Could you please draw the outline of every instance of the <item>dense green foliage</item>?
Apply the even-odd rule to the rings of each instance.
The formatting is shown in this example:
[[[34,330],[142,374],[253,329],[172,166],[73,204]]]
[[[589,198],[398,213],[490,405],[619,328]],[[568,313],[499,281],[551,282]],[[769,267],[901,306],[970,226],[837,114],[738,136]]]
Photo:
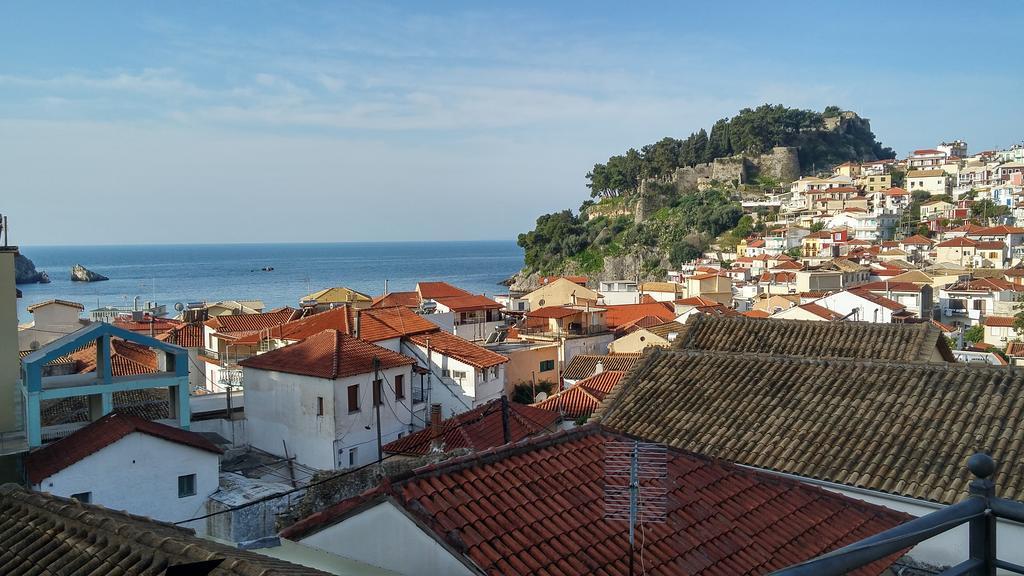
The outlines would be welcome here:
[[[544,393],[550,395],[554,387],[553,383],[549,381],[539,381],[535,385],[529,382],[516,384],[513,389],[513,393],[511,399],[514,402],[521,404],[531,404],[536,401],[535,394]]]
[[[676,168],[710,162],[715,159],[741,153],[755,155],[770,151],[774,146],[798,146],[801,171],[808,172],[852,160],[871,160],[895,157],[895,152],[877,142],[872,132],[859,123],[850,124],[843,132],[825,130],[825,118],[840,115],[838,107],[829,107],[822,113],[767,104],[754,109],[743,109],[734,117],[717,121],[708,132],[702,128],[683,140],[667,137],[655,143],[644,146],[639,150],[631,149],[622,155],[613,156],[605,163],[596,164],[587,176],[592,197],[611,197],[635,192],[644,178],[668,178]]]
[[[601,215],[588,219],[584,216],[577,216],[568,210],[538,217],[535,230],[518,236],[518,245],[524,249],[526,268],[544,273],[557,273],[565,262],[573,260],[581,272],[592,273],[602,269],[604,257],[616,255],[639,248],[651,248],[666,255],[673,265],[688,261],[700,255],[708,238],[712,238],[737,226],[743,215],[740,207],[726,192],[715,189],[689,193],[678,193],[670,189],[663,189],[657,194],[662,206],[643,223],[637,225],[632,217],[623,215],[611,216]],[[610,198],[588,208],[618,208],[622,199]],[[747,224],[751,226],[751,220],[747,216]]]

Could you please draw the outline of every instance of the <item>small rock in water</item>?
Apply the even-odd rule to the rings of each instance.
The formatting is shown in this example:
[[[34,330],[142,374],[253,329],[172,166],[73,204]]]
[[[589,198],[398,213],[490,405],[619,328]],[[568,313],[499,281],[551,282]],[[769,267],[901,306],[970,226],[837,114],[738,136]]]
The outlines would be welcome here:
[[[110,280],[108,279],[110,278],[89,270],[80,264],[76,264],[71,271],[71,280],[79,282],[93,282]]]

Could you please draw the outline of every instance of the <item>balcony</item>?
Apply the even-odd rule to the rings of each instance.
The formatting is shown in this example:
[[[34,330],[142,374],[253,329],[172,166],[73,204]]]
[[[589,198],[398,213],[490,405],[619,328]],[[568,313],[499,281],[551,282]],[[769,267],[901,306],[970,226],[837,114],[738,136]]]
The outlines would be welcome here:
[[[568,327],[553,331],[548,328],[518,328],[519,335],[524,335],[556,339],[557,338],[566,338],[581,337],[608,333],[609,329],[605,326],[590,326],[586,327],[575,325],[571,325]]]
[[[975,477],[970,485],[968,497],[962,501],[873,536],[805,562],[774,572],[772,576],[837,576],[844,575],[965,524],[969,525],[969,557],[962,562],[943,571],[941,575],[994,575],[998,570],[1024,575],[1024,567],[998,558],[996,552],[997,522],[1000,518],[1024,524],[1024,503],[995,497],[995,482],[991,478],[996,469],[996,463],[986,454],[978,453],[968,458],[967,467]]]

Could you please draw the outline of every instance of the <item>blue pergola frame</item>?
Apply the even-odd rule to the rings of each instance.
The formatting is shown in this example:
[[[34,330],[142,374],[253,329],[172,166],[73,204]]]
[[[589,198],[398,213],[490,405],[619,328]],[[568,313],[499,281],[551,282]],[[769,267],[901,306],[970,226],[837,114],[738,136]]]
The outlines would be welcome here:
[[[113,392],[154,388],[169,388],[171,405],[175,407],[180,428],[188,429],[190,422],[188,372],[188,354],[186,349],[148,336],[119,328],[104,322],[97,322],[50,343],[22,358],[22,392],[25,400],[26,424],[29,448],[42,446],[40,402],[46,400],[82,396],[100,396],[102,416],[113,411]],[[149,375],[113,377],[111,363],[111,338],[117,338],[167,353],[167,371]],[[53,360],[96,342],[96,365],[95,378],[78,384],[46,389],[42,371],[44,366]]]

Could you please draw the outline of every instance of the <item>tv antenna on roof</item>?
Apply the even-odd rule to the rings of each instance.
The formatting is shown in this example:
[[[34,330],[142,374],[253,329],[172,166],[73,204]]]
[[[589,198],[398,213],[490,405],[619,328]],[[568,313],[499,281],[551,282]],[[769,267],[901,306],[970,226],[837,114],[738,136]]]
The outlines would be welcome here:
[[[634,574],[635,529],[638,523],[665,523],[667,515],[667,490],[664,485],[667,477],[667,450],[665,445],[635,441],[609,441],[605,443],[604,463],[605,481],[604,492],[605,520],[624,520],[629,522],[629,576]]]

